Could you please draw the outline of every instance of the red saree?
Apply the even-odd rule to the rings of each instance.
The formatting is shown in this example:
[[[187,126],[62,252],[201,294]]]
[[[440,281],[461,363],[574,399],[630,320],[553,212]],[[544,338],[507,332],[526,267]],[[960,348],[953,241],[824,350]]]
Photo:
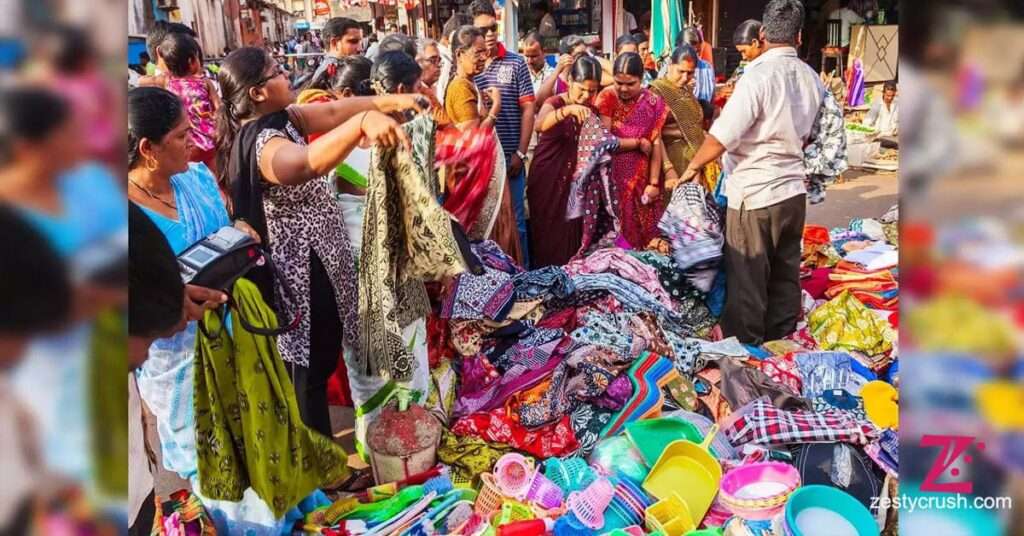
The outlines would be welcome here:
[[[650,158],[639,150],[614,153],[612,164],[612,179],[619,193],[619,206],[622,237],[635,249],[644,249],[652,239],[659,237],[657,225],[666,205],[664,198],[645,206],[641,201],[642,194],[648,183]],[[630,103],[624,103],[620,100],[614,86],[601,91],[596,100],[596,107],[602,116],[611,118],[611,132],[619,138],[643,138],[653,142],[658,137],[667,117],[668,110],[662,98],[645,89],[636,100]]]

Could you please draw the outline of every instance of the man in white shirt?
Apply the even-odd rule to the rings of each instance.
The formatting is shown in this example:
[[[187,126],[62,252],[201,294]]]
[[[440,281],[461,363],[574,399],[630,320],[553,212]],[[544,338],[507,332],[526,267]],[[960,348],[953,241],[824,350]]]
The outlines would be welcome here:
[[[812,68],[799,59],[795,48],[800,42],[804,9],[800,0],[771,0],[765,9],[761,37],[766,43],[766,51],[747,66],[735,89],[699,150],[680,178],[683,182],[692,180],[703,166],[724,154],[724,165],[727,175],[725,191],[728,202],[726,229],[725,262],[727,295],[721,323],[725,336],[736,336],[742,343],[755,344],[785,337],[795,329],[801,306],[801,288],[799,282],[800,251],[806,211],[804,177],[803,148],[823,99],[824,86]]]
[[[882,136],[888,137],[897,136],[899,131],[898,124],[898,104],[896,99],[897,93],[897,87],[894,81],[889,81],[884,84],[883,89],[882,99],[873,103],[865,119],[864,124],[876,128]]]
[[[861,24],[865,22],[863,18],[853,10],[849,8],[849,0],[840,0],[840,8],[832,11],[829,17],[830,20],[838,19],[842,21],[841,27],[840,44],[843,47],[848,47],[850,42],[850,27],[854,24]]]
[[[555,69],[547,62],[542,43],[542,36],[537,32],[532,32],[522,39],[521,46],[521,51],[527,64],[534,90],[535,95],[539,92],[542,82],[555,73]]]

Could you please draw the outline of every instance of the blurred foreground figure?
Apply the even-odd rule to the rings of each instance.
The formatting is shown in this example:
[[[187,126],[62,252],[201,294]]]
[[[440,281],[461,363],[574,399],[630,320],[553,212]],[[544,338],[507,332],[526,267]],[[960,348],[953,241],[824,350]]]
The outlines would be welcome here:
[[[0,239],[11,250],[0,257],[0,473],[4,479],[4,485],[0,487],[0,534],[16,534],[26,530],[33,515],[32,504],[42,472],[34,420],[17,399],[7,380],[10,369],[22,354],[30,338],[61,325],[67,319],[71,306],[71,290],[64,265],[45,239],[28,224],[15,208],[3,203],[0,207]]]

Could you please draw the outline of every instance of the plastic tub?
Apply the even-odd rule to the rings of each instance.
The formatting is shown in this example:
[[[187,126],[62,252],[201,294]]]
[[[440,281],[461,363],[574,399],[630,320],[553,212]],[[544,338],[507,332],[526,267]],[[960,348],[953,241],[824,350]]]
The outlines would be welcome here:
[[[785,507],[785,527],[788,533],[794,536],[879,536],[880,530],[868,509],[856,499],[847,493],[837,488],[820,485],[809,485],[800,488],[791,495]]]
[[[788,464],[777,462],[759,462],[741,466],[728,472],[721,480],[719,499],[735,516],[750,520],[768,520],[781,513],[787,499],[800,485],[800,476],[796,468]]]

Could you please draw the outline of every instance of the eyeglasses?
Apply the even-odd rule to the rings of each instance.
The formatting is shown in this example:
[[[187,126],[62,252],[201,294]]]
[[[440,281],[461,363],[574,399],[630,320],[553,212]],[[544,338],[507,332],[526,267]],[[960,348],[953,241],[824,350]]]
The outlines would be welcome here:
[[[418,63],[425,64],[440,65],[442,60],[441,56],[431,56],[433,57],[420,58]]]
[[[493,25],[482,27],[478,27],[478,29],[485,33],[497,33],[499,27],[498,23],[491,24]]]
[[[270,74],[259,80],[256,86],[262,86],[266,84],[266,83],[280,75],[285,74],[284,68],[279,64],[275,62],[274,72]]]

